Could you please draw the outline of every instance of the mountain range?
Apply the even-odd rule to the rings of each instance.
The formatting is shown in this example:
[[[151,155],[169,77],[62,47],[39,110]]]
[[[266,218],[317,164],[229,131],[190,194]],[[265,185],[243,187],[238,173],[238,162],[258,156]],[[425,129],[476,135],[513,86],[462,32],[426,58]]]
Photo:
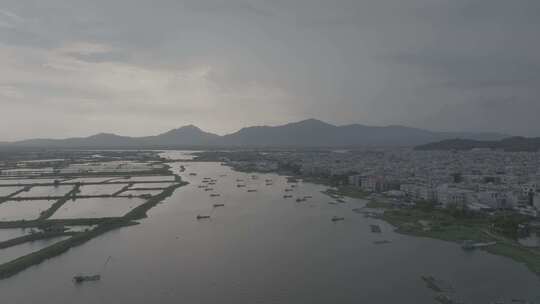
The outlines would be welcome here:
[[[209,147],[348,147],[371,146],[414,146],[452,138],[462,138],[474,140],[499,140],[508,136],[502,134],[492,133],[436,132],[421,129],[402,126],[386,126],[382,127],[354,124],[338,126],[314,119],[308,119],[302,121],[276,126],[255,126],[243,128],[236,132],[222,136],[206,132],[193,125],[189,125],[154,136],[136,137],[129,137],[106,133],[102,133],[86,137],[82,137],[62,139],[31,139],[13,142],[3,142],[0,146],[21,147],[78,148],[154,148]]]

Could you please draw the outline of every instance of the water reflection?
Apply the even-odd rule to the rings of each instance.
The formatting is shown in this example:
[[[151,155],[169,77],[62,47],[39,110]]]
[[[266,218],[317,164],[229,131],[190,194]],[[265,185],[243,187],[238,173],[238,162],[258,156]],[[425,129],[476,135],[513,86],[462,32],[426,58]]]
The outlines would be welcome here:
[[[172,196],[152,209],[140,225],[115,230],[14,277],[0,282],[1,295],[17,303],[154,303],[421,303],[434,303],[434,293],[425,287],[419,276],[430,275],[451,283],[459,296],[468,303],[488,303],[503,299],[523,298],[540,301],[540,287],[538,278],[519,263],[480,251],[464,252],[457,244],[396,234],[390,225],[351,211],[366,204],[361,200],[347,200],[345,204],[329,205],[329,198],[320,192],[326,187],[302,182],[291,193],[292,199],[283,198],[284,190],[288,185],[285,178],[272,174],[259,174],[256,180],[250,174],[238,173],[216,163],[175,163],[171,166],[177,171],[182,164],[188,167],[182,175],[190,184],[177,190]],[[97,273],[102,273],[102,282],[76,287],[71,284],[71,277],[77,273]],[[209,192],[199,187],[205,177],[216,179],[214,190],[220,197],[211,197]],[[378,224],[383,232],[375,234],[370,231],[370,224]],[[196,221],[197,214],[211,214],[210,220]],[[236,188],[237,179],[244,179],[247,188]],[[304,202],[296,202],[295,197],[313,196]],[[385,245],[374,245],[383,238],[393,242]],[[345,221],[331,222],[333,216],[345,217]],[[114,259],[102,270],[109,255]],[[223,203],[225,207],[213,208],[215,203]],[[272,185],[266,185],[266,179],[272,179]],[[32,285],[32,293],[24,292]],[[255,188],[258,192],[246,192]]]

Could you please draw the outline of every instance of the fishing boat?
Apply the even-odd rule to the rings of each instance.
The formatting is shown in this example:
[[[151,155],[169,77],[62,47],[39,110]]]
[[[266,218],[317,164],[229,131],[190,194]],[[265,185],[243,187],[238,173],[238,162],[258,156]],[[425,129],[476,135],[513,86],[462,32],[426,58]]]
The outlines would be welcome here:
[[[474,249],[486,247],[496,245],[496,242],[489,242],[485,243],[475,242],[472,240],[465,240],[462,244],[462,249],[467,250],[474,250]]]
[[[98,281],[102,278],[101,277],[100,275],[90,275],[92,276],[84,275],[78,275],[73,277],[73,281],[78,284],[90,281]]]
[[[226,206],[223,204],[213,204],[213,206],[214,208]]]
[[[380,226],[376,225],[370,225],[371,231],[371,232],[376,233],[381,233],[381,229]]]
[[[331,221],[334,222],[338,221],[342,221],[346,218],[342,217],[341,217],[336,216],[332,217]]]
[[[257,192],[257,190],[255,189],[251,189],[247,190],[247,192]]]
[[[211,217],[208,215],[197,215],[197,220],[205,219],[209,219]]]
[[[189,173],[190,176],[195,176],[198,174],[196,173]]]
[[[101,279],[101,275],[100,274],[96,274],[94,275],[77,275],[73,277],[73,279],[74,283],[79,284],[81,284],[85,282],[95,281],[99,281]],[[112,256],[109,256],[103,265],[103,270],[101,271],[104,271],[107,265],[112,258]]]

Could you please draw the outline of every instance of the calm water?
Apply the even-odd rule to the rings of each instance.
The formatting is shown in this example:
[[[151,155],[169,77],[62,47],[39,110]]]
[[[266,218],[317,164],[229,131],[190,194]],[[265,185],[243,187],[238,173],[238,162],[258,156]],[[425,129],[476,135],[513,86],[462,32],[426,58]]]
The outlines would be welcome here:
[[[63,196],[74,188],[72,185],[60,185],[58,186],[34,186],[28,191],[22,192],[15,196],[17,197],[35,197],[58,196]]]
[[[144,202],[144,200],[137,198],[85,198],[83,199],[69,200],[58,210],[54,214],[50,219],[90,218],[113,217],[118,217],[122,216],[131,210]]]
[[[80,188],[81,193],[79,194],[82,195],[111,195],[126,186],[126,184],[113,184],[109,185],[105,184],[100,184],[102,185],[85,185]]]
[[[13,260],[17,258],[31,253],[39,250],[60,241],[67,239],[69,237],[58,237],[26,243],[0,250],[0,263],[5,263]]]
[[[4,202],[0,204],[0,221],[32,220],[38,218],[41,212],[46,210],[50,208],[54,201],[42,200],[38,200],[34,201],[10,201]]]
[[[0,229],[0,242],[19,237],[26,235],[30,233],[30,229],[14,228],[12,229]]]
[[[0,187],[0,197],[4,197],[9,195],[23,188],[21,187]]]
[[[303,183],[292,194],[296,196],[313,195],[307,202],[297,203],[292,199],[283,199],[283,189],[287,186],[285,178],[272,174],[259,174],[257,180],[251,179],[251,174],[236,173],[216,163],[188,163],[189,168],[183,175],[191,184],[176,191],[172,196],[149,212],[149,217],[136,226],[124,228],[99,237],[60,256],[0,282],[0,294],[11,303],[287,303],[433,303],[434,293],[420,281],[420,275],[433,275],[452,284],[458,297],[470,303],[488,303],[495,300],[518,298],[540,301],[540,280],[523,266],[508,259],[480,252],[465,252],[456,244],[395,234],[389,225],[377,220],[364,218],[350,210],[365,205],[362,200],[348,200],[346,204],[328,205],[330,199],[319,192],[325,187]],[[102,281],[73,286],[70,278],[77,273],[102,273]],[[203,177],[218,178],[213,188],[221,197],[210,197],[210,193],[198,188]],[[369,224],[381,224],[382,234],[371,234]],[[236,178],[243,178],[248,187],[236,188]],[[210,220],[196,221],[197,214],[213,216]],[[331,216],[345,216],[345,221],[332,223]],[[373,240],[391,240],[392,244],[374,245]],[[212,208],[213,203],[224,203],[226,207]],[[273,179],[273,185],[265,186],[265,179]],[[103,264],[110,255],[111,260],[104,269]],[[197,172],[198,176],[188,176],[187,172]],[[246,189],[258,189],[256,193],[248,193]]]

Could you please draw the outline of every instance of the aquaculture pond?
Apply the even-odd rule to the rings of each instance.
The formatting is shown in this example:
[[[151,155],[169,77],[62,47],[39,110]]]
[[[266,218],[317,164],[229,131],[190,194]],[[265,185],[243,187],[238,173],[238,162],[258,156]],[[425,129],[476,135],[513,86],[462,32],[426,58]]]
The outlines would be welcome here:
[[[85,198],[83,199],[69,200],[58,210],[54,214],[51,218],[52,219],[90,218],[113,217],[123,216],[123,215],[144,202],[144,200],[137,198]]]
[[[38,218],[41,212],[47,210],[55,202],[51,200],[24,200],[22,201],[10,201],[4,202],[0,204],[0,221],[32,220]]]

